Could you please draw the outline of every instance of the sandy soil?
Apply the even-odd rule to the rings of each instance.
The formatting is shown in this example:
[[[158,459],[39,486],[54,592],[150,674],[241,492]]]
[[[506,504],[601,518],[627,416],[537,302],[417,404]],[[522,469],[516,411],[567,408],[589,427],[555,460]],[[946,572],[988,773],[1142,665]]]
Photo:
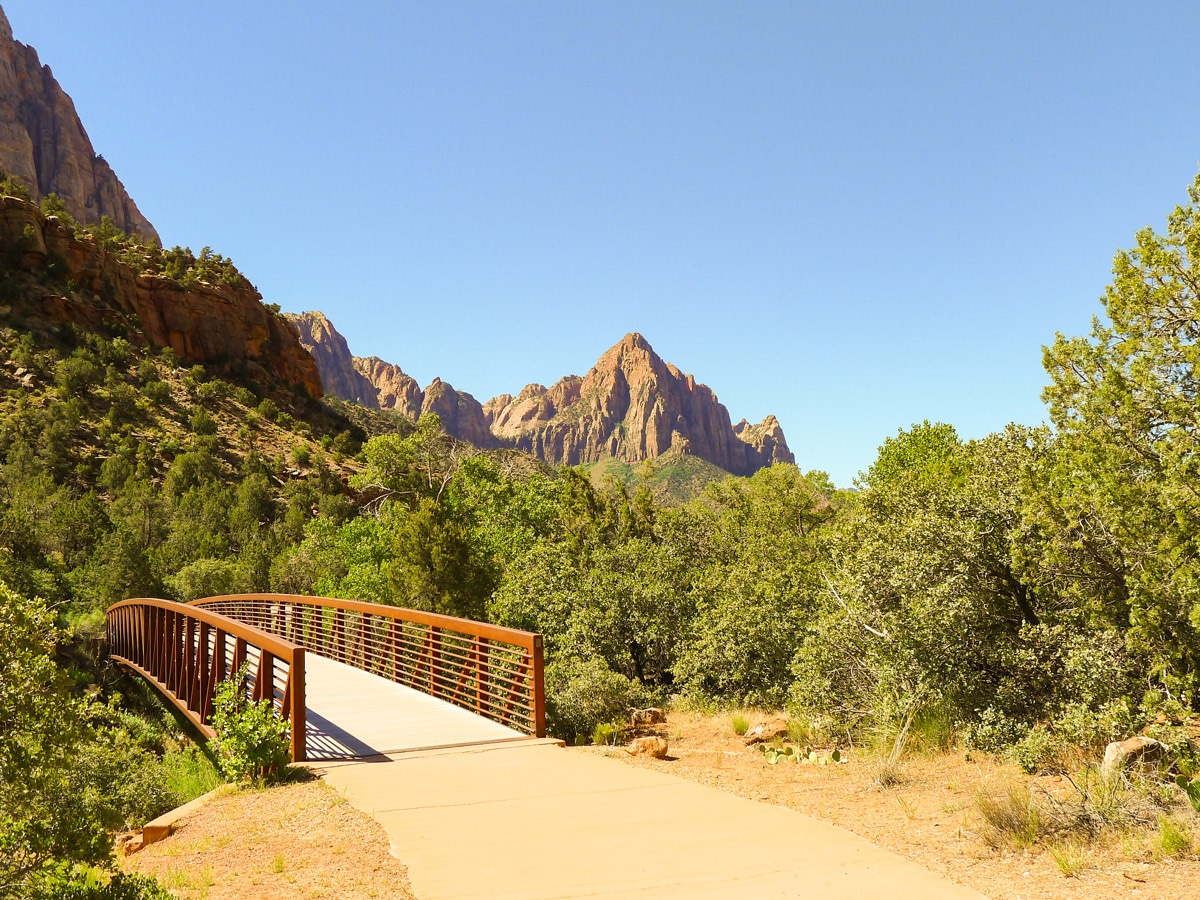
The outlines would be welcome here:
[[[243,789],[220,795],[180,823],[170,837],[122,860],[124,870],[152,874],[183,900],[290,900],[298,898],[413,900],[404,864],[390,855],[388,841],[380,825],[345,802],[334,790],[318,780],[259,791]]]
[[[659,733],[668,738],[671,750],[666,761],[630,756],[621,749],[587,748],[571,752],[605,753],[628,762],[681,776],[753,799],[785,806],[828,820],[997,900],[1024,900],[1028,898],[1147,898],[1200,898],[1200,861],[1195,843],[1190,858],[1165,858],[1155,851],[1152,829],[1110,835],[1086,847],[1082,871],[1075,877],[1064,876],[1047,848],[1038,846],[1030,850],[994,850],[982,837],[981,821],[973,800],[980,787],[1023,779],[1039,789],[1061,792],[1071,787],[1060,779],[1028,779],[1014,766],[987,758],[967,760],[962,753],[908,756],[903,763],[901,784],[884,790],[874,783],[874,757],[851,751],[845,764],[823,767],[785,763],[769,766],[757,748],[746,748],[734,732],[729,715],[713,716],[673,712]],[[1191,820],[1193,839],[1200,836],[1200,819],[1178,802],[1169,811]]]

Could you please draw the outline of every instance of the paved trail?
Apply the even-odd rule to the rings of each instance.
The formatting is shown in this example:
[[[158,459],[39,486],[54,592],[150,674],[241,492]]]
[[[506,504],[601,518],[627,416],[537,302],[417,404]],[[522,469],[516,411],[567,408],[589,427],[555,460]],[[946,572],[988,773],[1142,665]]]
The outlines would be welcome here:
[[[588,754],[562,749],[551,741],[528,741],[378,756],[372,761],[332,762],[318,766],[326,781],[386,828],[394,853],[407,864],[414,891],[421,900],[514,900],[649,898],[774,900],[778,898],[889,898],[893,900],[982,900],[982,896],[830,824],[781,807],[751,801],[689,781]]]

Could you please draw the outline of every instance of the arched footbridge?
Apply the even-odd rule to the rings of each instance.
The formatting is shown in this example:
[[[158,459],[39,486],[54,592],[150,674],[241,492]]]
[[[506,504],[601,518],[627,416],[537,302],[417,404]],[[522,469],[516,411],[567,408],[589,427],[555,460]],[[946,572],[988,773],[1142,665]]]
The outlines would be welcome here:
[[[195,726],[210,738],[215,687],[248,662],[250,673],[245,686],[252,700],[270,699],[291,727],[294,762],[362,758],[415,750],[521,740],[545,735],[542,636],[465,619],[376,604],[300,595],[242,594],[206,598],[186,604],[151,598],[129,599],[107,610],[108,647],[112,658],[144,677],[176,705]]]

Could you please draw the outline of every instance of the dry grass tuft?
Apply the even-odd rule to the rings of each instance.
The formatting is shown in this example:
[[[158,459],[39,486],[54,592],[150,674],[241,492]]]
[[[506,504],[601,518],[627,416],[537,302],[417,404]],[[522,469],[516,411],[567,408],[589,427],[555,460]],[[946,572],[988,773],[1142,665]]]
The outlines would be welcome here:
[[[1006,780],[999,791],[986,787],[980,789],[975,796],[975,804],[984,822],[982,836],[987,843],[996,848],[1012,846],[1023,848],[1032,846],[1043,832],[1044,827],[1042,811],[1028,786],[1021,782]]]
[[[1066,877],[1077,877],[1087,867],[1089,860],[1089,853],[1087,845],[1074,839],[1052,843],[1049,847],[1049,851],[1061,873]]]

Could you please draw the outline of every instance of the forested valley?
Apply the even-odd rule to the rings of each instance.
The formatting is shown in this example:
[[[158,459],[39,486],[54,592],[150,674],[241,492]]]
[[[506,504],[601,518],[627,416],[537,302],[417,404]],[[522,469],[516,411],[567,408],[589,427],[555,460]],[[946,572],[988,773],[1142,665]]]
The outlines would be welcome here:
[[[414,607],[541,632],[546,638],[549,730],[574,743],[635,707],[657,704],[781,707],[806,730],[851,746],[881,733],[920,730],[983,752],[1010,753],[1032,772],[1051,763],[1064,746],[1099,747],[1146,727],[1186,758],[1197,758],[1181,723],[1200,708],[1200,284],[1200,178],[1161,231],[1140,230],[1132,248],[1119,253],[1091,335],[1053,337],[1044,352],[1049,427],[1009,425],[984,438],[964,441],[950,424],[922,422],[885,439],[876,459],[851,488],[785,464],[710,485],[699,498],[677,503],[610,478],[597,487],[581,469],[553,469],[514,451],[480,451],[445,436],[435,416],[420,421],[312,400],[179,361],[171,351],[137,344],[119,330],[31,329],[21,315],[28,278],[6,255],[0,281],[5,312],[0,346],[0,802],[0,895],[66,896],[75,863],[102,864],[111,857],[111,833],[176,805],[194,779],[215,778],[158,700],[104,663],[100,643],[106,606],[131,596],[183,599],[242,591],[306,593]],[[180,251],[138,256],[129,238],[103,231],[91,234],[185,280],[239,276],[226,259]],[[150,885],[114,880],[105,895],[77,885],[78,896],[153,895]],[[42,285],[62,279],[49,264]]]

